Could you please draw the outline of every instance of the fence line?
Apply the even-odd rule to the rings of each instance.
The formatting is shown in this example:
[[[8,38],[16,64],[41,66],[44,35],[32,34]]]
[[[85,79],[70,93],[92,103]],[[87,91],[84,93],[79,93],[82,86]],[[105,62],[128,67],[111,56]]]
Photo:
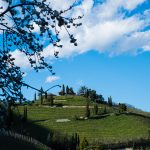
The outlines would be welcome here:
[[[47,150],[53,150],[51,148],[46,145],[31,137],[16,133],[16,132],[10,130],[0,129],[0,135],[2,135],[15,138],[16,139],[26,142],[31,143],[31,144],[40,146]]]

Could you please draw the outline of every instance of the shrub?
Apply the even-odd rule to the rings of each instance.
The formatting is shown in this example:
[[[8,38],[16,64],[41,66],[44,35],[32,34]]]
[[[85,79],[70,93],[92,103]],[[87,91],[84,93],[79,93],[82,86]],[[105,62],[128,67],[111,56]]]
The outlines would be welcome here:
[[[84,136],[84,138],[81,144],[81,150],[88,149],[86,148],[90,145],[89,144],[86,138]]]
[[[119,103],[119,110],[120,112],[124,112],[127,111],[127,106],[124,104]]]

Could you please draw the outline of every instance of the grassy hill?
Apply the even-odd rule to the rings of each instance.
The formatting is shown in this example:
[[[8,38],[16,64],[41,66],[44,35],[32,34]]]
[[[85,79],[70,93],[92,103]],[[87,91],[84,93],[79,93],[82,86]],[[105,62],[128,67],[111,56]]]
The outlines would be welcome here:
[[[140,116],[124,114],[118,115],[113,115],[113,114],[107,117],[98,119],[79,120],[75,120],[75,115],[82,116],[84,116],[84,109],[82,108],[54,108],[34,107],[30,106],[32,107],[28,107],[28,118],[34,122],[35,124],[40,125],[46,128],[57,130],[66,133],[70,134],[77,132],[81,137],[81,138],[85,137],[89,140],[96,139],[102,140],[106,142],[109,141],[114,141],[118,140],[121,141],[125,141],[129,139],[148,138],[148,133],[150,125],[150,120],[149,118],[145,118]],[[68,119],[71,121],[67,122],[55,122],[59,119]]]
[[[128,111],[125,113],[118,113],[118,109],[115,107],[110,107],[104,104],[98,104],[99,110],[99,115],[95,115],[93,107],[95,103],[90,101],[90,105],[91,117],[88,119],[76,119],[79,118],[84,118],[85,112],[85,106],[87,102],[85,98],[80,96],[56,96],[54,101],[54,105],[56,104],[60,104],[68,107],[53,107],[47,106],[45,102],[44,105],[36,105],[41,103],[38,101],[32,106],[28,106],[28,120],[30,120],[30,124],[25,124],[24,129],[32,136],[36,138],[40,134],[42,138],[46,138],[48,131],[53,130],[57,132],[63,133],[71,136],[74,133],[78,133],[80,137],[81,141],[85,136],[90,143],[94,143],[96,141],[107,144],[110,143],[115,143],[132,141],[136,141],[140,139],[144,139],[146,140],[150,138],[150,120],[149,113],[144,112],[133,108],[128,108]],[[37,131],[37,128],[34,128],[34,125],[43,128],[47,130],[47,132]],[[23,114],[23,106],[20,106],[19,109],[21,114]],[[101,115],[104,109],[107,109],[107,114]],[[19,131],[19,125],[14,127],[14,128]],[[63,122],[63,119],[68,121]],[[32,127],[31,125],[32,122]]]

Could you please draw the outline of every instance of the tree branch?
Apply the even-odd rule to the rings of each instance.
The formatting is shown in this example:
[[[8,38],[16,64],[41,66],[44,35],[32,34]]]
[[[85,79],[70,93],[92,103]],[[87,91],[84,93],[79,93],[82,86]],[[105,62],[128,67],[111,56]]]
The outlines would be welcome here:
[[[0,14],[0,18],[1,17],[6,14],[6,13],[10,11],[14,8],[18,7],[27,6],[32,5],[30,6],[36,5],[36,3],[28,2],[29,3],[24,3],[15,5],[10,7],[8,5],[8,7],[5,11]]]

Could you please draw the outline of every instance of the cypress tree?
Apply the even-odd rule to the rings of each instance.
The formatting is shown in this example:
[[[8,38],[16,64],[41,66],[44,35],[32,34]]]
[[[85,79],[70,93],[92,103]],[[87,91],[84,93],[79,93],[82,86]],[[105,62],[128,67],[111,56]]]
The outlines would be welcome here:
[[[34,97],[34,101],[36,101],[37,100],[36,96],[36,92],[35,91]]]
[[[63,95],[67,94],[65,92],[65,87],[63,83],[62,90],[62,95]]]
[[[70,90],[67,84],[66,89],[66,93],[67,95],[71,93],[69,92]]]
[[[111,108],[112,104],[112,97],[110,97],[112,96],[108,97],[108,104]]]
[[[85,117],[89,118],[90,117],[90,113],[89,102],[87,102],[86,108]]]
[[[42,91],[38,94],[40,95],[41,105],[43,104],[43,88],[41,87],[40,91]]]
[[[98,105],[96,103],[94,106],[94,112],[96,116],[98,113]]]
[[[74,92],[72,87],[70,87],[69,90],[69,94],[71,95],[75,95],[75,92]]]
[[[24,120],[26,123],[27,119],[27,107],[24,107]]]

